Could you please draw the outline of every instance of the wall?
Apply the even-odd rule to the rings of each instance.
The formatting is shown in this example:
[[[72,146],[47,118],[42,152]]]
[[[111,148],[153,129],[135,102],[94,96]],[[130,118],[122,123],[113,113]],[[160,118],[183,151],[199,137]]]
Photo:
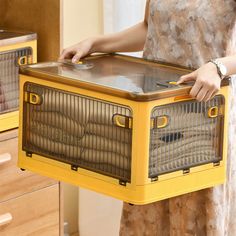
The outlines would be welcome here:
[[[122,207],[122,202],[110,197],[105,196],[85,189],[80,189],[79,194],[79,226],[80,236],[119,236],[119,232],[120,222]]]
[[[63,0],[63,19],[64,19],[62,23],[63,27],[63,46],[64,48],[76,43],[88,37],[99,34],[103,33],[103,10],[102,0]]]
[[[61,22],[62,30],[61,34],[62,44],[62,48],[68,47],[88,37],[99,34],[103,34],[103,21],[102,0],[62,0],[61,17]],[[65,221],[69,222],[69,230],[70,234],[76,233],[79,227],[80,229],[80,236],[82,236],[88,231],[87,226],[83,224],[83,220],[87,221],[87,216],[82,213],[79,217],[79,210],[83,204],[84,208],[88,204],[87,199],[90,198],[90,194],[85,194],[80,190],[76,187],[67,184],[63,184],[64,190],[64,205],[65,211],[64,213]],[[81,201],[79,198],[79,193],[86,198]],[[98,199],[94,199],[95,202]],[[93,213],[96,215],[96,212]],[[91,228],[91,225],[88,226]]]
[[[122,0],[103,0],[104,2],[104,32],[106,33],[110,33],[120,31],[135,24],[136,24],[144,19],[144,14],[145,10],[146,0],[130,0],[126,1]]]

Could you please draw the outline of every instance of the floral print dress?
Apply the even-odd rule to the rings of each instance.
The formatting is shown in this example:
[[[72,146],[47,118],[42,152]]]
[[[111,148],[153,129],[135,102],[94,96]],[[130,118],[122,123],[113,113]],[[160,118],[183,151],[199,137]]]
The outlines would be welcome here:
[[[236,53],[236,0],[151,0],[147,1],[148,13],[148,32],[143,54],[145,59],[169,62],[190,67],[197,68],[206,62],[211,59],[225,56]],[[120,236],[236,236],[236,77],[232,79],[231,85],[229,135],[229,142],[227,166],[227,180],[225,184],[165,200],[142,206],[134,206],[124,203],[120,230]]]

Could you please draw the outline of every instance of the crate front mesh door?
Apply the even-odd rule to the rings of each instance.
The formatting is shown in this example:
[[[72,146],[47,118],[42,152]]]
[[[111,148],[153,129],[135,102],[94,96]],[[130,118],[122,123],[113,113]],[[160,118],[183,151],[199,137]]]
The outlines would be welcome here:
[[[21,49],[4,52],[0,52],[0,115],[6,113],[18,110],[19,104],[19,65],[24,64],[31,63],[32,61],[32,49],[30,48],[23,48]]]
[[[24,122],[23,133],[23,148],[29,156],[36,154],[65,163],[70,164],[72,169],[76,170],[80,167],[109,176],[115,177],[121,181],[130,182],[131,174],[131,141],[132,129],[127,125],[132,117],[132,114],[129,108],[124,106],[65,91],[27,82],[24,86],[24,107],[23,118]],[[117,120],[123,124],[117,126]]]
[[[217,166],[222,159],[222,144],[224,128],[224,118],[225,102],[223,96],[217,96],[206,103],[204,102],[191,101],[165,105],[154,108],[151,115],[151,118],[153,126],[150,132],[150,144],[149,167],[149,177],[152,178],[158,177],[159,175],[180,170],[188,172],[190,168],[208,163],[213,163]]]

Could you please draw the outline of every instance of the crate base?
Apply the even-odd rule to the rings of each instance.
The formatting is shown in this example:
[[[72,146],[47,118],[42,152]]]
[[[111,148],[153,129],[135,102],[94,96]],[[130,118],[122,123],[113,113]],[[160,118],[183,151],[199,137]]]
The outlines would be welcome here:
[[[128,203],[136,205],[142,205],[166,199],[180,195],[207,188],[224,183],[225,179],[225,166],[220,166],[214,167],[202,171],[186,174],[178,177],[160,180],[144,185],[135,185],[132,183],[127,183],[125,187],[119,184],[119,180],[101,175],[84,169],[78,169],[78,171],[71,171],[68,165],[59,163],[61,166],[55,166],[43,161],[28,157],[21,156],[18,161],[18,167],[61,181],[84,188],[113,197]]]
[[[12,129],[17,128],[19,125],[19,111],[14,111],[16,112],[12,112],[0,115],[0,132],[6,131]]]

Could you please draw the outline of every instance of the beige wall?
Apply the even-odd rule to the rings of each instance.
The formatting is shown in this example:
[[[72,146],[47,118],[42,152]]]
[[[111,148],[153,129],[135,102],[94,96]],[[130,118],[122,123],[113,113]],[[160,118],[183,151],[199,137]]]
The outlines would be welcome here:
[[[63,29],[63,46],[64,48],[76,43],[81,40],[91,36],[103,33],[103,7],[102,0],[63,0],[63,11],[64,19],[62,23]]]
[[[119,236],[119,232],[120,222],[122,208],[123,202],[116,199],[84,189],[79,189],[79,226],[80,236]]]
[[[88,37],[99,34],[103,34],[103,11],[102,0],[64,0],[60,3],[62,4],[61,13],[61,39],[61,47],[65,48],[82,40]],[[64,208],[65,210],[64,215],[65,221],[69,222],[69,230],[71,234],[76,232],[78,229],[78,221],[79,223],[78,214],[78,188],[67,184],[63,184],[64,190]]]

